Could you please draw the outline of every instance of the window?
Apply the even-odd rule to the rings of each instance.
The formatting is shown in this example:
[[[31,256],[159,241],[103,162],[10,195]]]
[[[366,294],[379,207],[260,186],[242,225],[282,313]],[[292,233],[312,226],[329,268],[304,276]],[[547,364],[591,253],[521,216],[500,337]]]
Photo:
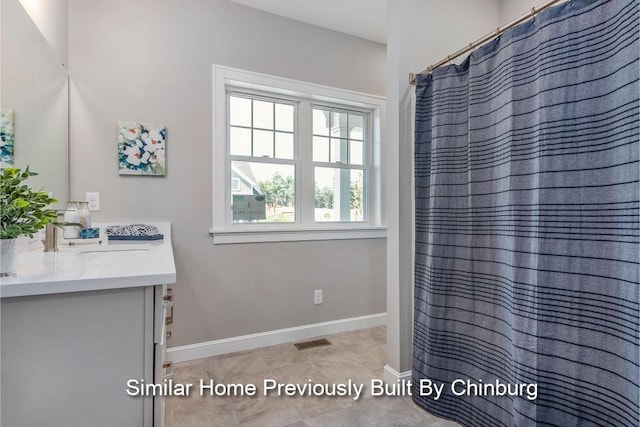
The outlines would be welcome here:
[[[365,196],[367,187],[365,170],[368,166],[364,150],[367,141],[364,130],[367,122],[367,114],[359,112],[349,112],[332,109],[315,107],[312,111],[313,129],[312,135],[314,172],[315,221],[364,221],[366,217],[367,205]]]
[[[385,103],[382,98],[218,66],[213,66],[214,106],[214,124],[213,229],[214,243],[220,243],[384,237],[385,233],[382,218],[381,158],[380,139]]]
[[[238,92],[227,92],[229,114],[228,129],[229,172],[231,176],[231,193],[238,196],[231,199],[231,217],[233,223],[272,223],[277,222],[296,223],[296,217],[296,182],[295,175],[296,165],[294,151],[294,129],[295,103]],[[246,212],[238,215],[238,209],[234,209],[235,204],[239,203],[248,198],[239,196],[248,196],[259,197],[257,201],[265,204],[264,215],[252,215]],[[245,184],[241,190],[234,191],[234,179],[241,179]]]

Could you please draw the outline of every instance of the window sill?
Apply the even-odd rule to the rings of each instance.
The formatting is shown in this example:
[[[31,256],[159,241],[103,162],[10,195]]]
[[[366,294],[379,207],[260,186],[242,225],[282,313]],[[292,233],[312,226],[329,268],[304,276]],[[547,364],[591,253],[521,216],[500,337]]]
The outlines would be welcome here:
[[[386,227],[366,227],[368,228],[322,229],[304,229],[272,230],[236,230],[232,231],[226,230],[218,230],[210,231],[214,244],[231,244],[254,243],[279,242],[306,241],[333,240],[358,239],[386,238]]]

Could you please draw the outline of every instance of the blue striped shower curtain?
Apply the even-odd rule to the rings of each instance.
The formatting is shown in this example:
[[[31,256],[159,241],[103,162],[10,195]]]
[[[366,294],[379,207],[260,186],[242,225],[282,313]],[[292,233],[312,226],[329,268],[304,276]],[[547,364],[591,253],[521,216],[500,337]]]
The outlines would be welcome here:
[[[430,412],[466,426],[639,426],[640,373],[639,332],[639,2],[635,0],[574,0],[549,9],[473,53],[463,64],[438,68],[430,75],[419,75],[416,90],[415,199],[415,298],[412,394],[415,401]]]

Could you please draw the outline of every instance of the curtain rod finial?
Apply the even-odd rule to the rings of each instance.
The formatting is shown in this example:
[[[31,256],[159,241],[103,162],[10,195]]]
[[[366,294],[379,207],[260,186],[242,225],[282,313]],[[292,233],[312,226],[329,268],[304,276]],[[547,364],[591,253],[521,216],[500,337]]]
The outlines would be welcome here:
[[[417,83],[417,79],[416,74],[412,73],[410,73],[409,76],[409,83],[412,85],[416,85]]]

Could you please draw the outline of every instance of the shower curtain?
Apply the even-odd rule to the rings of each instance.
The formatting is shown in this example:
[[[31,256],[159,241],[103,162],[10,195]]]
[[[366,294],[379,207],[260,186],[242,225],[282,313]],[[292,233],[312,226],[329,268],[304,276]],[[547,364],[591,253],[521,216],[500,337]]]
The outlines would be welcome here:
[[[639,2],[635,0],[574,0],[549,9],[474,52],[461,64],[438,68],[430,75],[419,75],[416,88],[415,147],[415,295],[412,397],[425,410],[467,426],[639,426],[639,168]]]

